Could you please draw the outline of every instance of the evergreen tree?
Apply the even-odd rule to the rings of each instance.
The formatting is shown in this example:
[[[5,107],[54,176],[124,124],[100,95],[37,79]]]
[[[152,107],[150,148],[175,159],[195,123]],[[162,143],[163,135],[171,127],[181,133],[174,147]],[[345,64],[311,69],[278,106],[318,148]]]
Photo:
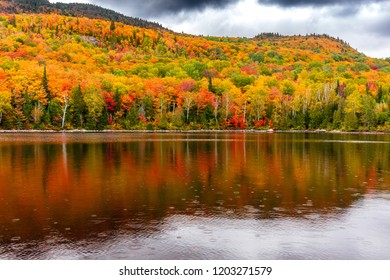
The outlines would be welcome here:
[[[50,102],[51,96],[50,89],[49,91],[48,83],[47,74],[46,65],[44,66],[42,82],[42,86],[47,98],[48,102]]]
[[[82,90],[80,84],[77,87],[72,90],[72,97],[73,105],[72,103],[74,122],[75,126],[78,127],[82,128],[84,124],[84,117],[86,110],[86,105],[83,96]]]
[[[121,107],[121,95],[118,88],[116,88],[114,95],[114,100],[116,104],[115,109],[116,113],[118,111],[120,111]]]
[[[22,109],[23,114],[26,118],[26,121],[30,119],[31,114],[34,108],[33,99],[26,91],[23,95]]]
[[[126,117],[125,128],[128,129],[133,129],[137,127],[139,125],[140,121],[139,115],[138,111],[139,111],[136,105],[133,105],[130,110],[127,114]]]
[[[116,21],[112,20],[110,26],[110,30],[113,31],[115,30],[115,22]]]
[[[377,103],[380,103],[384,101],[383,98],[384,97],[383,94],[383,90],[382,85],[381,85],[378,90],[377,98],[376,102],[377,100]]]

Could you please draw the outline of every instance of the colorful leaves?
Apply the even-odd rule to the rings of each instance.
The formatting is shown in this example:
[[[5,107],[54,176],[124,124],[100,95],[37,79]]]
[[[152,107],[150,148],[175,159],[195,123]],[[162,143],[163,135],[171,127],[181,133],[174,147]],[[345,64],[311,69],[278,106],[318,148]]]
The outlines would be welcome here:
[[[355,127],[374,127],[376,122],[384,125],[388,120],[388,107],[379,104],[389,104],[390,72],[385,70],[390,67],[390,61],[369,58],[357,52],[339,40],[323,36],[265,36],[254,39],[205,37],[174,34],[168,31],[139,28],[116,22],[52,15],[10,15],[0,22],[0,90],[11,94],[11,111],[5,104],[14,121],[8,127],[28,127],[34,123],[49,127],[58,127],[59,119],[54,109],[55,105],[62,110],[69,99],[69,115],[66,119],[68,128],[102,128],[109,123],[110,127],[167,128],[223,128],[224,124],[232,128],[255,127],[268,127],[271,120],[274,128],[314,127],[318,125],[339,128],[348,121],[356,122]],[[324,109],[329,116],[336,110],[339,121],[332,125],[333,115],[329,117],[327,123],[320,121]]]

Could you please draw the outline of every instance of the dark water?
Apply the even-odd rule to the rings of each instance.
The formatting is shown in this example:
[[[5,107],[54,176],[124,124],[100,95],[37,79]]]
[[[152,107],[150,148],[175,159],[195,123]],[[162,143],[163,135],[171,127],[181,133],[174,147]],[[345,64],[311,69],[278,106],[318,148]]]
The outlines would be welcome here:
[[[0,134],[0,259],[390,259],[390,135],[286,134],[237,133],[157,134],[60,134]]]

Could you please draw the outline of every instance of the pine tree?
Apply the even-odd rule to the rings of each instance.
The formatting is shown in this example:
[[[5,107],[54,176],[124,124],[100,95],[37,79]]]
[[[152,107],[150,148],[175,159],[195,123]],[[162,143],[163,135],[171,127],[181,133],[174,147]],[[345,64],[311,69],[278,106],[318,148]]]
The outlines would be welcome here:
[[[47,98],[48,102],[50,102],[51,96],[50,89],[49,91],[48,82],[47,75],[46,64],[44,67],[42,82],[42,86]]]
[[[110,30],[113,31],[115,30],[115,23],[112,19],[110,26]]]
[[[86,109],[86,105],[83,96],[82,90],[80,84],[75,88],[73,89],[72,94],[73,105],[72,106],[74,114],[74,120],[77,127],[83,127],[84,121],[84,116]]]
[[[377,99],[377,103],[380,103],[384,101],[383,98],[383,90],[382,85],[381,85],[378,90]]]
[[[121,93],[120,95],[119,90],[117,87],[114,95],[114,100],[116,104],[115,109],[115,111],[120,111],[121,107]]]

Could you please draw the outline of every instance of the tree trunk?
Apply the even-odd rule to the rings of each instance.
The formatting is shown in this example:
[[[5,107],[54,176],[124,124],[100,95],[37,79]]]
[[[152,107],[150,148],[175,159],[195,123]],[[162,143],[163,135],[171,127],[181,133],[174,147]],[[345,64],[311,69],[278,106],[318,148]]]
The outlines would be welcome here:
[[[83,117],[81,112],[79,116],[80,118],[80,123],[82,129],[83,126]]]
[[[246,115],[247,101],[245,101],[244,108],[244,123],[246,126]]]
[[[67,97],[65,95],[63,96],[64,100],[64,108],[61,110],[63,110],[62,123],[62,130],[64,127],[65,121],[67,109],[68,107]]]
[[[225,120],[229,119],[228,118],[228,109],[230,104],[229,101],[229,93],[226,93],[225,97],[226,101],[226,106],[225,110],[226,108],[225,116]]]
[[[63,109],[62,124],[62,130],[64,127],[66,115],[68,104],[66,104],[64,110]]]
[[[218,124],[218,110],[220,102],[220,100],[217,96],[215,99],[215,108],[214,113],[216,124]]]

